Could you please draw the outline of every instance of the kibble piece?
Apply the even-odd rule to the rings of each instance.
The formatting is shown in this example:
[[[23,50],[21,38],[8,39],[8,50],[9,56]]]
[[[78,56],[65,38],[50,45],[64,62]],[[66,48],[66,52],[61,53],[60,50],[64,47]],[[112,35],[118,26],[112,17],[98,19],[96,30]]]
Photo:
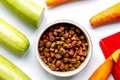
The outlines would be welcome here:
[[[46,64],[50,67],[52,64],[53,63],[48,63]]]
[[[49,39],[50,41],[54,41],[55,39],[55,37],[54,36],[50,36]]]
[[[77,46],[79,47],[82,43],[82,41],[78,41]]]
[[[71,47],[72,49],[72,44],[70,43],[71,44],[66,44],[66,48],[70,49]]]
[[[40,53],[41,56],[45,56],[43,52]]]
[[[57,60],[56,62],[56,66],[59,67],[61,64],[62,63],[61,60]]]
[[[77,68],[81,65],[80,64],[76,64],[78,63],[74,64],[74,67]]]
[[[64,55],[66,52],[64,48],[60,48],[59,53],[59,54]]]
[[[75,70],[75,67],[71,67],[70,70],[71,71]]]
[[[45,56],[40,54],[41,55],[41,59],[45,58]]]
[[[67,58],[70,60],[68,60],[70,64],[71,62],[71,58]]]
[[[44,62],[46,65],[47,61],[45,57],[42,57],[43,62]]]
[[[55,54],[55,58],[57,59],[61,59],[63,57],[59,54]]]
[[[75,40],[75,37],[72,37],[71,40]]]
[[[62,39],[60,40],[65,41],[65,38],[63,37],[60,38]]]
[[[50,47],[50,51],[52,52],[56,49]]]
[[[81,30],[77,28],[75,31],[78,33],[82,32],[81,31]]]
[[[53,64],[51,64],[50,67],[51,70],[55,71],[56,70],[56,66]]]
[[[69,38],[73,37],[71,36],[73,35],[69,34]]]
[[[69,56],[69,54],[67,52],[64,56],[64,58],[68,58]]]
[[[67,44],[65,42],[63,45],[63,48],[67,49],[65,48],[67,48]]]
[[[47,60],[50,64],[52,62],[52,58],[50,57],[48,57]]]
[[[82,51],[83,53],[82,48],[82,47],[80,47],[79,54],[81,56],[83,55]]]
[[[83,51],[83,55],[85,58],[88,54],[88,52],[87,51]]]
[[[73,35],[75,32],[73,30],[69,30],[69,34]]]
[[[84,48],[82,48],[84,51],[88,49],[86,47],[84,42],[83,44],[82,42],[82,47]]]
[[[56,44],[59,45],[60,43],[60,41],[56,41]]]
[[[43,42],[45,44],[47,44],[48,40],[46,39],[44,39]]]
[[[86,36],[82,35],[80,37],[81,40],[85,39],[85,37]]]
[[[68,71],[69,71],[69,65],[67,64],[65,64],[65,70]]]
[[[73,37],[77,37],[78,36],[76,32],[73,36]]]
[[[72,47],[76,47],[77,45],[77,41],[72,41]]]
[[[86,43],[88,42],[84,43],[86,47],[88,47],[88,43]]]
[[[42,52],[46,53],[50,51],[49,50],[48,48],[44,48],[44,51]]]
[[[40,48],[42,46],[44,46],[44,44],[42,40],[39,41],[39,44]]]
[[[54,31],[53,33],[55,37],[56,36],[57,36],[58,33]]]
[[[58,45],[57,48],[59,49],[63,46],[60,45]]]
[[[48,36],[44,33],[42,37],[44,38],[42,39],[48,39]]]
[[[56,59],[54,59],[53,61],[52,59],[52,64],[55,64],[56,63]]]
[[[59,71],[61,69],[57,68],[56,67],[56,71]]]
[[[85,57],[82,56],[81,59],[82,63],[85,59]]]
[[[75,30],[75,27],[73,26],[69,28],[72,30]]]
[[[65,67],[64,63],[61,63],[60,68],[59,66],[60,70],[64,70],[65,68]]]
[[[46,57],[50,57],[50,54],[48,53],[44,53]]]
[[[58,49],[55,49],[54,53],[58,53]]]
[[[75,35],[70,39],[73,40],[79,41],[79,38]]]
[[[69,67],[73,67],[73,63],[72,65],[70,62]]]
[[[64,35],[64,38],[68,38],[69,37],[69,33],[66,32]]]
[[[56,56],[55,55],[54,53],[50,53],[50,54],[52,58]]]
[[[74,64],[78,61],[74,58],[72,60],[71,58],[71,63]]]
[[[46,47],[49,48],[50,47],[52,43],[51,42],[47,42]]]
[[[43,47],[40,47],[39,50],[41,53],[44,49],[44,45]]]
[[[59,33],[58,36],[61,37],[65,34],[64,33],[63,31]]]
[[[56,47],[56,43],[54,41],[51,45],[52,48],[55,48]]]
[[[63,45],[65,43],[62,41],[60,41],[60,45]]]
[[[73,56],[74,54],[74,52],[72,48],[69,53],[70,56]]]
[[[80,56],[76,56],[76,60],[79,61],[80,60]]]
[[[70,60],[68,58],[64,58],[63,61],[65,63],[66,63]]]
[[[66,41],[67,44],[71,43],[72,41],[69,37]]]
[[[78,41],[79,41],[79,37],[77,35],[75,40]]]
[[[49,32],[48,36],[49,34],[49,36],[53,36],[53,32]]]
[[[80,61],[76,61],[78,62],[76,63],[80,65],[82,63]]]
[[[60,30],[63,31],[65,28],[62,26],[60,26]]]

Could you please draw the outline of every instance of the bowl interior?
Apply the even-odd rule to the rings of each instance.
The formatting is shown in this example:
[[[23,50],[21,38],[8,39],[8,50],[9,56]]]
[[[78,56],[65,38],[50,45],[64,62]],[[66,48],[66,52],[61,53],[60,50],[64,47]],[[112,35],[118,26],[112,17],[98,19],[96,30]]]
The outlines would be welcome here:
[[[87,64],[88,63],[91,56],[92,50],[92,45],[90,37],[88,33],[83,27],[76,23],[71,21],[63,20],[59,20],[61,21],[56,21],[50,24],[43,30],[42,31],[39,36],[37,46],[37,58],[43,68],[48,72],[56,76],[63,77],[73,76],[74,75],[81,71]],[[76,69],[72,71],[62,72],[57,71],[53,71],[48,67],[49,66],[45,64],[42,60],[40,54],[38,50],[38,44],[41,37],[45,31],[49,28],[54,25],[56,25],[57,24],[71,24],[79,28],[84,34],[85,35],[89,46],[88,47],[88,54],[85,60],[79,67],[79,68]]]

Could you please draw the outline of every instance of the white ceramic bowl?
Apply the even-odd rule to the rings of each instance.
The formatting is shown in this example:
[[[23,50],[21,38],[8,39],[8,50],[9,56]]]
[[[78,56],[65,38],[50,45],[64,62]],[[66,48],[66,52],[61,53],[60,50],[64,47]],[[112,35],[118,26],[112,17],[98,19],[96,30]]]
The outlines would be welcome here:
[[[78,73],[86,66],[90,59],[92,52],[92,43],[89,35],[87,31],[80,25],[72,21],[66,20],[57,20],[59,21],[55,21],[48,25],[47,26],[46,28],[41,31],[43,32],[40,32],[40,34],[38,38],[37,46],[36,50],[37,49],[36,55],[39,62],[44,69],[48,72],[56,76],[63,77],[73,76],[74,75]],[[65,72],[61,72],[53,71],[48,67],[49,66],[45,64],[40,57],[40,54],[38,50],[38,46],[39,40],[44,32],[45,31],[50,27],[56,24],[58,24],[59,23],[66,23],[74,25],[82,30],[85,35],[87,38],[89,44],[88,49],[88,54],[85,60],[79,67],[80,68],[74,69],[76,70]]]

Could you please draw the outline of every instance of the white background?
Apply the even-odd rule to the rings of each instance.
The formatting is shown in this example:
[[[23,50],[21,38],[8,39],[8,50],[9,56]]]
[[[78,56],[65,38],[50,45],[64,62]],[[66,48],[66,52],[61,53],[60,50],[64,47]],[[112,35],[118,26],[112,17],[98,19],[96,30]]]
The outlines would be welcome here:
[[[30,42],[30,46],[28,50],[24,55],[20,57],[11,53],[0,45],[0,54],[7,58],[8,59],[16,65],[27,74],[33,79],[31,80],[87,80],[94,71],[100,64],[104,62],[104,60],[105,60],[102,52],[99,46],[99,43],[100,39],[117,32],[120,31],[120,22],[118,21],[105,25],[102,26],[98,28],[91,28],[89,21],[90,18],[97,13],[120,1],[120,0],[78,0],[78,1],[62,5],[52,8],[48,8],[46,7],[44,2],[46,0],[32,0],[35,2],[40,5],[42,5],[46,8],[44,14],[43,19],[38,29],[35,29],[30,26],[22,21],[17,17],[10,11],[0,3],[0,17],[4,19],[13,25],[27,36]],[[41,66],[37,60],[36,55],[35,46],[37,43],[37,39],[42,29],[46,27],[46,25],[52,22],[57,20],[61,20],[62,19],[71,20],[76,22],[83,26],[88,32],[89,33],[92,40],[93,45],[93,49],[92,56],[87,66],[80,72],[76,75],[71,77],[64,78],[56,77],[46,72]],[[108,80],[113,80],[112,75],[111,75]]]

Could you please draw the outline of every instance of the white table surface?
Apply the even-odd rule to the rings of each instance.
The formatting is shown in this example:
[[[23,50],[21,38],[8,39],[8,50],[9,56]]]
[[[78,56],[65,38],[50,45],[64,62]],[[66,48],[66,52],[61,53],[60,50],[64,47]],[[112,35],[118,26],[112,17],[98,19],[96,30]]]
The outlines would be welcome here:
[[[0,54],[7,58],[8,59],[16,65],[27,74],[33,79],[31,80],[87,80],[94,71],[100,64],[104,62],[104,60],[105,60],[101,50],[99,44],[100,39],[117,32],[120,31],[120,25],[119,21],[105,25],[102,26],[98,28],[92,29],[89,22],[90,17],[114,4],[120,1],[120,0],[78,0],[78,1],[67,4],[66,4],[52,8],[48,8],[46,7],[44,2],[46,0],[32,0],[35,1],[37,4],[45,6],[46,8],[44,14],[43,20],[42,20],[41,24],[38,29],[34,29],[22,21],[18,18],[16,16],[0,3],[0,17],[4,19],[13,25],[27,36],[30,42],[30,46],[28,50],[24,55],[20,57],[11,53],[1,46],[0,47]],[[71,20],[76,22],[83,26],[88,32],[89,33],[92,40],[93,46],[93,50],[91,58],[87,66],[80,72],[76,75],[71,77],[62,78],[54,76],[46,72],[41,66],[37,60],[35,50],[35,46],[37,42],[37,37],[38,39],[39,34],[43,28],[45,28],[46,25],[56,20],[60,20],[62,19]],[[113,78],[111,74],[108,80],[113,80]]]

